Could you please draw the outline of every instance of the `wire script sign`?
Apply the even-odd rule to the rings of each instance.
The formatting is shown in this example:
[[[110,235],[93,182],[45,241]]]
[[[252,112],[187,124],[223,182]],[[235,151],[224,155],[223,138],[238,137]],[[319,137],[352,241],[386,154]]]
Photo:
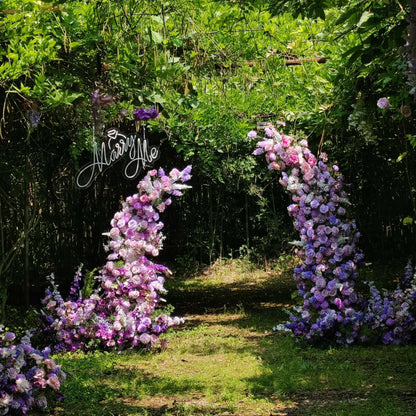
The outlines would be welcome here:
[[[116,129],[111,129],[107,131],[107,139],[101,143],[95,142],[93,147],[92,162],[82,167],[78,172],[75,179],[76,186],[81,189],[89,187],[96,177],[121,159],[126,159],[123,170],[123,176],[127,179],[135,179],[139,174],[141,170],[149,166],[160,157],[159,147],[150,145],[145,136],[145,130],[143,127],[141,135],[137,133],[126,135],[120,132]]]

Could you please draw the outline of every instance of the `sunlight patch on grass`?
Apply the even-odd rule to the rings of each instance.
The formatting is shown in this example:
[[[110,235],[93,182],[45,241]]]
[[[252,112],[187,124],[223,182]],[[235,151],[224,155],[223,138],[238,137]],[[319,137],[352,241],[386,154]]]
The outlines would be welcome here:
[[[272,280],[278,280],[280,285],[285,282],[292,285],[293,281],[292,275],[293,269],[288,263],[287,267],[282,267],[275,270],[266,270],[257,268],[246,259],[219,259],[212,265],[208,267],[199,274],[187,279],[183,279],[178,277],[169,282],[170,286],[176,288],[196,289],[207,288],[217,288],[223,286],[233,287],[249,286],[261,286],[269,284]]]

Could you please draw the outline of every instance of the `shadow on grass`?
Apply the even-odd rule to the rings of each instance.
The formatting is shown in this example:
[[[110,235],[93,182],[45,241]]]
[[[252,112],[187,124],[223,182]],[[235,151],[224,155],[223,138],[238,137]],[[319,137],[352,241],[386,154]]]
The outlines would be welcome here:
[[[58,361],[66,369],[68,376],[67,382],[62,386],[62,392],[67,398],[50,414],[67,416],[108,415],[146,415],[153,416],[172,415],[207,414],[204,405],[200,409],[197,405],[187,406],[174,400],[175,397],[190,397],[190,401],[204,389],[204,384],[188,378],[184,380],[174,380],[164,377],[157,377],[147,372],[144,368],[124,365],[117,361],[117,355],[110,354],[107,359],[88,355],[83,358],[62,358]],[[219,412],[228,410],[224,408],[214,410]],[[189,413],[190,406],[193,413]]]
[[[287,317],[282,308],[271,307],[254,307],[243,309],[239,305],[235,311],[240,313],[238,318],[229,311],[230,317],[220,311],[216,318],[205,321],[223,327],[237,327],[243,329],[248,343],[233,351],[243,355],[249,353],[258,357],[262,364],[262,374],[246,378],[247,392],[254,400],[267,400],[271,403],[275,403],[274,410],[267,416],[297,416],[301,415],[320,416],[328,415],[347,416],[416,416],[416,388],[415,384],[416,360],[416,346],[361,346],[346,348],[317,348],[298,343],[289,335],[271,332],[271,328],[278,322],[284,321]],[[201,324],[205,316],[196,315],[188,322],[189,326]],[[222,346],[220,342],[216,347],[226,349],[231,346]],[[225,331],[224,337],[232,336]],[[205,350],[201,348],[200,354]]]
[[[416,388],[415,383],[416,361],[416,346],[387,346],[381,345],[368,347],[362,346],[346,348],[315,348],[305,344],[298,344],[290,335],[271,333],[267,333],[262,337],[253,338],[253,351],[259,355],[263,368],[262,375],[246,379],[250,393],[261,399],[265,397],[277,397],[288,406],[279,405],[271,415],[297,416],[301,415],[320,416],[332,415],[343,416],[412,416],[416,415]],[[268,311],[248,310],[245,317],[232,323],[242,328],[252,328],[257,323],[261,324],[257,327],[261,332],[268,321],[263,315]]]

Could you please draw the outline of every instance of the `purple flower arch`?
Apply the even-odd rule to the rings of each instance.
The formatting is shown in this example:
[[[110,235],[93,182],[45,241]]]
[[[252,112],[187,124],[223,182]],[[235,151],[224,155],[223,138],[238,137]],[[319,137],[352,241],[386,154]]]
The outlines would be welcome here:
[[[258,143],[254,155],[265,154],[269,169],[281,171],[280,183],[291,196],[292,204],[288,206],[288,211],[300,236],[296,251],[303,263],[294,269],[294,278],[302,301],[301,307],[295,308],[284,328],[293,332],[298,339],[305,339],[310,342],[335,342],[346,346],[357,341],[380,340],[385,343],[399,343],[413,341],[416,337],[416,276],[409,265],[400,287],[391,294],[384,290],[383,297],[371,281],[368,286],[370,294],[367,298],[357,292],[355,286],[359,269],[365,265],[363,252],[357,247],[360,235],[354,221],[347,216],[349,201],[347,194],[343,189],[343,178],[336,164],[329,168],[327,155],[323,153],[317,158],[311,151],[306,140],[299,141],[292,137],[278,132],[272,124],[265,128],[265,137]],[[256,131],[252,131],[247,134],[252,138],[257,137]]]
[[[163,169],[149,171],[137,186],[138,192],[126,198],[122,205],[122,209],[116,213],[111,221],[110,240],[107,246],[109,253],[107,262],[96,278],[100,287],[88,298],[83,299],[80,289],[81,271],[77,271],[67,300],[63,299],[52,277],[51,285],[42,301],[43,305],[42,316],[44,323],[43,333],[48,336],[55,349],[62,351],[94,348],[98,344],[111,348],[124,349],[140,345],[153,346],[158,342],[160,334],[170,327],[181,323],[182,319],[160,311],[160,305],[165,300],[161,297],[166,291],[164,287],[165,275],[170,272],[167,267],[153,262],[148,258],[158,256],[163,244],[164,237],[162,232],[163,224],[160,220],[160,215],[172,202],[171,198],[181,196],[184,189],[190,188],[183,183],[190,179],[191,165],[182,170],[173,169],[167,175]]]

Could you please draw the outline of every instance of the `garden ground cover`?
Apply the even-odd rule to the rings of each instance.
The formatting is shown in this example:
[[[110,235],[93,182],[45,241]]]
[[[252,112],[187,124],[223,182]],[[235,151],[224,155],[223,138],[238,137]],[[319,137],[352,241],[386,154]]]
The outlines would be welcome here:
[[[176,308],[175,312],[188,318],[183,326],[166,334],[167,347],[153,352],[125,352],[120,354],[107,352],[58,354],[55,358],[69,375],[62,389],[66,397],[51,414],[55,416],[84,415],[147,415],[151,416],[220,415],[258,416],[299,415],[416,415],[416,389],[415,384],[416,346],[382,346],[320,349],[298,344],[291,337],[274,333],[272,327],[286,318],[284,308],[291,304],[291,293],[295,288],[290,272],[261,271],[254,269],[247,263],[235,261],[218,264],[186,279],[177,278],[168,285],[168,299]]]

